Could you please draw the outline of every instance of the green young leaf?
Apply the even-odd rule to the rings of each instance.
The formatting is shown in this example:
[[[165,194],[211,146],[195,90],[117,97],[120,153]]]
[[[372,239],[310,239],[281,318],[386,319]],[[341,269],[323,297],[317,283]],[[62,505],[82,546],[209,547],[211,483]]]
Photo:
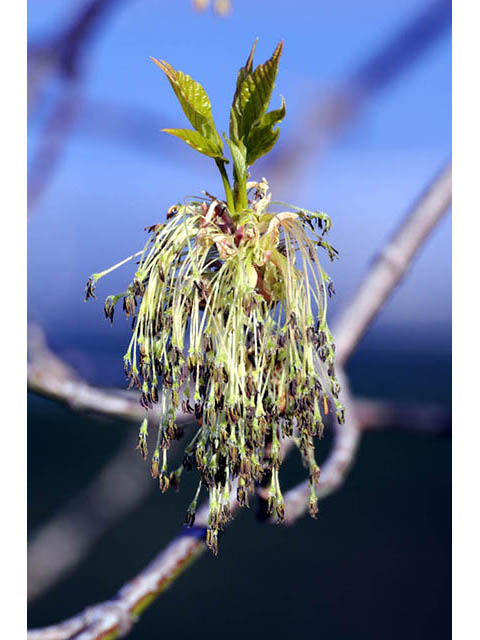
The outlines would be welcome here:
[[[249,144],[247,158],[247,163],[250,167],[259,158],[270,151],[277,141],[280,131],[279,129],[263,128],[257,128],[251,131],[249,138]]]
[[[286,114],[286,108],[284,100],[282,96],[282,104],[281,108],[264,114],[260,122],[251,129],[245,143],[247,151],[246,161],[247,166],[251,166],[257,159],[271,150],[277,141],[280,129],[274,129],[275,125],[279,124]]]
[[[237,141],[239,137],[238,132],[238,115],[236,110],[236,106],[238,103],[238,96],[239,96],[243,80],[252,72],[253,62],[253,58],[257,43],[258,43],[258,37],[254,42],[248,58],[247,59],[245,66],[240,68],[237,77],[235,93],[233,98],[230,121],[230,138]]]
[[[261,126],[267,126],[272,127],[281,122],[284,118],[286,114],[286,105],[283,96],[281,96],[281,106],[279,109],[273,110],[265,114],[262,118],[261,122]]]
[[[244,67],[240,68],[237,78],[236,95],[239,90],[242,82],[246,76],[252,72],[253,64],[253,59],[255,50],[258,42],[258,37],[254,42],[251,50]]]
[[[271,58],[259,66],[252,72],[253,58],[255,43],[245,66],[240,69],[237,81],[237,85],[231,110],[230,127],[230,137],[234,140],[245,140],[251,129],[264,115],[270,101],[278,69],[279,62],[283,47],[283,42],[279,42]]]
[[[217,145],[213,143],[197,131],[189,129],[163,129],[162,131],[179,138],[196,150],[205,155],[214,158],[222,159],[224,162],[228,162]]]
[[[188,75],[180,71],[175,70],[171,65],[164,61],[153,58],[151,59],[164,71],[183,109],[185,114],[195,130],[211,143],[216,149],[216,156],[222,156],[223,146],[220,136],[216,130],[211,111],[211,104],[207,94],[200,83],[195,81]]]

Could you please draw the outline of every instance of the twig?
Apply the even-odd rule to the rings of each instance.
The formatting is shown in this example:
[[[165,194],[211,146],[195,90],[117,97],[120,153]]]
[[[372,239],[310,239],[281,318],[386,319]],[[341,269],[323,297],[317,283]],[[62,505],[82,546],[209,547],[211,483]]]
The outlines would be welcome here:
[[[90,0],[79,12],[71,23],[47,42],[34,44],[29,47],[28,77],[30,112],[44,90],[45,81],[56,76],[62,82],[60,94],[54,105],[43,129],[38,147],[29,166],[29,174],[27,194],[29,211],[36,205],[53,175],[81,109],[82,99],[82,65],[87,45],[95,30],[111,5],[118,4],[118,0]]]
[[[27,640],[66,640],[71,638],[77,640],[99,640],[103,638],[121,637],[129,631],[136,617],[182,573],[206,548],[204,540],[208,521],[208,505],[204,505],[197,513],[195,527],[185,529],[139,574],[132,580],[126,583],[113,599],[88,608],[81,613],[59,624],[28,632]],[[237,507],[235,491],[232,491],[231,506],[233,512]]]
[[[29,74],[35,74],[38,70],[35,64],[36,59],[42,59],[49,62],[51,66],[56,68],[60,74],[69,79],[78,76],[81,72],[81,68],[89,42],[104,17],[112,5],[119,4],[120,0],[87,0],[70,22],[47,40],[37,42],[29,46],[28,54],[32,65],[29,69]]]
[[[33,600],[47,590],[69,571],[80,563],[94,543],[100,536],[138,504],[152,489],[152,483],[141,460],[133,454],[133,440],[129,440],[128,445],[122,446],[103,469],[98,476],[57,515],[33,534],[32,539],[28,546],[28,601]]]
[[[36,205],[46,186],[50,181],[59,162],[64,148],[80,111],[83,97],[81,87],[78,81],[72,79],[64,90],[51,112],[42,133],[40,141],[28,169],[29,174],[27,195],[29,212]]]
[[[452,413],[443,407],[433,404],[387,402],[383,400],[375,400],[363,398],[354,398],[354,405],[359,427],[362,431],[386,431],[390,430],[401,431],[409,431],[440,436],[450,435],[452,426]]]
[[[67,365],[47,347],[43,331],[37,326],[29,326],[28,349],[29,360],[27,374],[28,390],[43,396],[51,398],[73,410],[90,412],[126,420],[143,420],[146,411],[139,405],[139,395],[135,392],[124,392],[113,389],[104,389],[91,385],[80,379],[74,370]]]
[[[65,640],[72,637],[78,640],[96,640],[119,637],[127,633],[135,617],[151,602],[205,549],[204,534],[208,508],[204,506],[198,515],[197,522],[201,529],[184,531],[141,573],[121,589],[113,599],[92,607],[70,620],[48,628],[29,632],[28,640]],[[404,222],[389,244],[388,257],[381,258],[372,268],[352,304],[348,308],[340,325],[340,334],[343,338],[342,348],[339,352],[340,365],[344,363],[357,345],[361,336],[399,280],[418,248],[427,238],[435,223],[448,209],[451,197],[450,167],[437,177]],[[344,428],[337,433],[333,449],[323,468],[323,473],[317,488],[318,498],[323,498],[341,485],[354,456],[359,440],[359,432],[357,419],[353,410],[348,417]],[[308,502],[304,482],[286,494],[286,520],[291,523],[305,512]],[[82,625],[76,636],[66,635],[65,629],[68,624]],[[347,340],[346,331],[348,327],[355,339]],[[368,305],[359,305],[358,301],[366,297]],[[348,400],[349,388],[344,382],[343,388]],[[394,269],[390,266],[391,255],[395,256]],[[375,290],[378,294],[375,305],[372,297]],[[345,320],[347,313],[351,320],[349,324]],[[384,278],[387,284],[381,287]],[[369,292],[367,297],[361,292]]]
[[[71,638],[77,640],[88,640],[121,637],[130,630],[135,618],[160,594],[207,548],[203,541],[204,529],[185,530],[185,535],[180,535],[137,576],[120,590],[112,600],[90,607],[83,612],[63,623],[42,629],[28,632],[27,640],[66,640]]]
[[[417,251],[423,244],[435,226],[451,206],[452,196],[452,181],[451,164],[449,163],[436,177],[402,221],[397,230],[375,260],[351,302],[349,302],[333,331],[336,341],[337,361],[343,367],[386,300],[402,278],[411,264]]]

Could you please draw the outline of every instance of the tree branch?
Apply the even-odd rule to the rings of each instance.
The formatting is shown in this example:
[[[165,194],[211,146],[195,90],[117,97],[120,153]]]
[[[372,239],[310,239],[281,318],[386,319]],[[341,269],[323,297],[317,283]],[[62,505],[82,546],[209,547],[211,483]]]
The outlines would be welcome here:
[[[145,417],[145,410],[140,406],[138,393],[96,387],[80,379],[75,371],[65,363],[48,348],[43,331],[37,326],[30,325],[28,333],[28,357],[27,380],[28,390],[39,395],[50,398],[76,411],[83,411],[123,420],[140,421]],[[153,419],[159,416],[158,409],[154,409],[149,413]]]
[[[70,501],[67,506],[33,534],[28,546],[28,567],[27,596],[29,601],[33,600],[51,587],[70,570],[80,563],[97,539],[119,520],[134,508],[152,489],[152,480],[146,472],[145,464],[133,453],[133,440],[123,447],[112,457],[94,480],[81,492]]]
[[[336,341],[337,363],[343,367],[391,293],[404,276],[419,248],[423,245],[435,226],[452,205],[452,178],[451,163],[447,164],[423,193],[408,213],[376,259],[353,298],[346,307],[344,312],[332,330]]]
[[[452,419],[451,411],[435,404],[389,402],[382,400],[377,400],[362,398],[354,398],[354,404],[359,426],[362,431],[377,431],[382,430],[409,431],[440,436],[451,435]]]
[[[82,64],[89,41],[99,24],[113,4],[118,4],[118,0],[89,0],[81,9],[69,25],[63,28],[46,42],[37,43],[29,46],[28,81],[28,95],[30,112],[37,103],[39,97],[45,90],[45,82],[55,77],[61,80],[61,91],[51,110],[41,134],[40,141],[29,166],[29,176],[27,188],[28,207],[30,212],[40,198],[54,173],[81,110],[83,94],[82,85]]]

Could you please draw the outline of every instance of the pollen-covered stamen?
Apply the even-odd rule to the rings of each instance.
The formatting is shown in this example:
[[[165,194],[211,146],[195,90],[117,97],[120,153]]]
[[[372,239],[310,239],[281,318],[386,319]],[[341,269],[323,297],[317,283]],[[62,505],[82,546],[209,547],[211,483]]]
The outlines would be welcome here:
[[[186,523],[193,526],[198,495],[201,485],[209,489],[210,511],[207,544],[215,553],[218,547],[218,533],[230,518],[230,493],[236,480],[236,497],[241,506],[248,506],[249,495],[260,481],[268,488],[269,508],[279,521],[285,516],[280,481],[280,437],[294,437],[314,485],[318,480],[319,469],[314,458],[314,440],[323,434],[322,416],[335,411],[340,422],[344,412],[338,400],[339,386],[335,378],[333,341],[326,322],[326,305],[332,286],[315,253],[315,245],[320,239],[328,253],[329,244],[312,229],[315,218],[324,232],[328,224],[325,214],[311,214],[302,209],[272,213],[267,182],[251,184],[251,208],[235,215],[220,199],[207,196],[206,201],[172,206],[166,224],[149,227],[150,237],[140,257],[133,281],[124,293],[106,298],[105,315],[111,321],[116,300],[122,300],[125,314],[135,320],[123,367],[131,385],[141,389],[141,403],[148,410],[161,399],[161,419],[152,462],[152,477],[158,478],[160,489],[178,488],[182,471],[196,468],[201,478],[196,496],[187,513]],[[183,432],[174,421],[178,406],[196,418],[197,426],[186,449],[181,467],[169,473],[167,467],[167,451],[171,441],[182,437]],[[147,423],[145,419],[140,430],[138,447],[143,457],[147,456]],[[311,514],[315,515],[316,501],[311,497]]]
[[[144,460],[147,458],[148,452],[147,442],[148,430],[148,421],[145,417],[141,425],[139,433],[139,440],[137,445],[137,449],[141,451],[140,452]]]
[[[88,279],[88,280],[86,284],[85,291],[85,301],[87,301],[91,298],[96,298],[95,293],[95,277],[93,276]]]

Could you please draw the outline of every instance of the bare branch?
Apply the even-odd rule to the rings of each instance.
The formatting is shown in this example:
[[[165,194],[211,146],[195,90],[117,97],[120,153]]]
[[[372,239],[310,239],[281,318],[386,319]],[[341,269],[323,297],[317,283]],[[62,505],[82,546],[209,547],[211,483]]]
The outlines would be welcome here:
[[[381,400],[375,400],[363,398],[354,398],[354,405],[359,426],[362,431],[373,431],[386,430],[407,431],[442,436],[451,434],[452,420],[451,412],[440,406],[433,404],[388,402]]]
[[[133,439],[116,453],[95,479],[58,514],[33,534],[32,539],[28,546],[28,601],[34,599],[47,590],[84,558],[96,540],[115,523],[135,507],[152,489],[152,481],[142,461],[133,452]]]
[[[347,305],[343,314],[332,330],[336,340],[337,360],[340,366],[344,365],[357,346],[365,332],[389,296],[405,274],[419,248],[423,245],[435,226],[451,206],[452,196],[452,181],[451,164],[449,163],[436,177],[402,221],[398,228],[372,265],[354,297]]]
[[[192,529],[185,531],[185,535],[180,535],[137,576],[120,590],[112,600],[90,607],[78,615],[60,624],[28,632],[27,640],[66,640],[73,637],[77,640],[97,639],[103,637],[121,637],[130,629],[133,619],[148,605],[150,601],[164,591],[169,585],[206,547],[203,541],[203,530]]]
[[[42,330],[36,326],[30,326],[29,331],[29,339],[28,352],[29,358],[27,378],[29,391],[55,400],[77,411],[85,411],[127,420],[142,420],[145,416],[145,410],[139,405],[139,396],[134,392],[125,392],[95,387],[80,379],[76,373],[48,348]]]
[[[82,63],[85,55],[87,44],[109,8],[119,0],[89,0],[70,23],[47,41],[29,46],[28,85],[29,107],[31,111],[45,91],[45,83],[55,77],[60,79],[62,89],[52,108],[42,132],[38,147],[29,166],[29,175],[27,192],[29,212],[35,206],[51,179],[58,164],[80,112],[82,103]]]
[[[69,23],[61,27],[59,31],[48,38],[33,44],[29,46],[29,57],[33,61],[37,58],[48,59],[53,66],[65,77],[69,78],[77,76],[80,72],[89,42],[110,8],[115,4],[119,4],[119,0],[87,0]],[[38,68],[34,65],[28,72],[36,72]]]
[[[42,132],[41,138],[28,170],[29,176],[27,193],[29,211],[35,206],[48,183],[49,183],[60,160],[68,138],[80,112],[82,101],[82,92],[78,81],[72,80],[65,89],[49,116]]]
[[[198,511],[195,526],[191,528],[186,528],[139,574],[132,580],[126,583],[118,593],[110,600],[88,608],[81,613],[59,624],[36,630],[28,631],[27,640],[67,640],[71,638],[78,640],[98,640],[105,637],[112,638],[124,636],[130,629],[136,617],[157,597],[206,549],[205,538],[208,519],[208,505],[206,504]],[[231,503],[232,510],[238,508],[233,488]]]

